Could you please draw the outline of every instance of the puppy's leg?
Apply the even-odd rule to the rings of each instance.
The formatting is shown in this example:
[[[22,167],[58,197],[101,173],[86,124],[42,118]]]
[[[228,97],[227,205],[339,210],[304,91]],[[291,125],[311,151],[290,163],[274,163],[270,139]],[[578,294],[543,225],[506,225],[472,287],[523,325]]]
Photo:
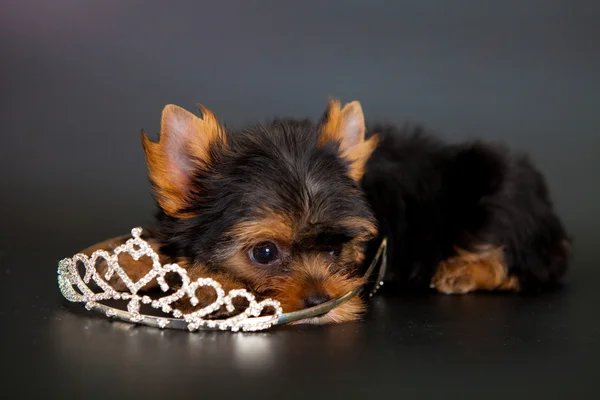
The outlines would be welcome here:
[[[567,268],[570,255],[570,241],[559,218],[555,212],[543,177],[525,157],[512,155],[504,149],[478,144],[465,148],[458,153],[448,184],[452,188],[447,208],[449,225],[455,233],[453,243],[455,248],[470,250],[456,250],[454,255],[440,263],[431,282],[431,286],[444,293],[464,293],[476,290],[486,290],[537,291],[558,284]]]
[[[461,294],[479,290],[500,290],[519,291],[519,285],[517,277],[513,275],[509,276],[503,249],[499,247],[494,248],[490,247],[474,252],[468,252],[457,248],[457,255],[440,263],[431,281],[431,287],[444,294]]]

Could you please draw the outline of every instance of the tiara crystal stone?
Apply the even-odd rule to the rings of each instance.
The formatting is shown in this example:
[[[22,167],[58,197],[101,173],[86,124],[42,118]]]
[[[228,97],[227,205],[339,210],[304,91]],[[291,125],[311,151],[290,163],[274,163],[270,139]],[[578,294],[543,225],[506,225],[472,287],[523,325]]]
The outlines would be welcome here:
[[[257,301],[254,295],[245,289],[236,289],[225,293],[219,282],[211,278],[201,278],[191,281],[185,269],[176,264],[161,265],[158,255],[145,240],[141,239],[142,229],[138,227],[131,230],[132,237],[109,253],[105,250],[96,250],[90,256],[80,253],[60,261],[58,267],[58,286],[63,296],[70,302],[84,303],[86,309],[99,311],[108,317],[163,328],[170,327],[178,323],[186,323],[189,330],[211,329],[237,331],[255,331],[267,329],[276,324],[282,313],[281,305],[277,300],[271,299]],[[133,282],[124,269],[119,265],[118,256],[122,253],[128,253],[135,261],[146,255],[152,260],[152,267],[138,282]],[[200,309],[185,313],[174,307],[174,303],[187,296],[192,306],[197,306],[199,302],[195,291],[200,288],[212,288],[217,298],[210,304]],[[233,300],[237,298],[244,298],[248,304],[244,310],[233,316],[222,319],[205,319],[223,307],[231,313],[235,310]],[[137,294],[141,289],[155,279],[165,295],[156,299],[144,294]],[[149,306],[173,317],[168,318],[142,314],[140,308],[142,304]],[[107,282],[116,274],[126,286],[127,291],[117,291]],[[128,301],[125,309],[114,308],[102,303],[109,300]],[[179,274],[180,284],[172,287],[164,277],[168,274]],[[97,263],[103,259],[107,265],[106,271],[102,277],[96,268]],[[84,273],[82,278],[78,268],[79,263],[83,264]],[[262,315],[264,311],[273,310],[270,314]]]

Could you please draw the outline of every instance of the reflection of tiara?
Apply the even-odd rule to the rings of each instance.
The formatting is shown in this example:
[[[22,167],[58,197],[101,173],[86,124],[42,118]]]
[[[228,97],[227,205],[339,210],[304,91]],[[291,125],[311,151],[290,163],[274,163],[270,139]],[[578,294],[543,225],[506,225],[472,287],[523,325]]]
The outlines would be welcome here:
[[[253,331],[266,329],[276,324],[285,324],[325,314],[340,304],[355,296],[363,288],[359,287],[338,298],[311,308],[291,313],[283,313],[279,301],[268,299],[258,302],[253,294],[243,289],[232,290],[226,294],[218,282],[210,278],[199,278],[192,282],[188,276],[186,270],[175,264],[161,265],[159,258],[147,242],[141,238],[142,228],[134,228],[131,232],[133,237],[114,249],[112,254],[102,249],[94,251],[89,257],[82,253],[60,261],[58,269],[58,284],[63,295],[68,301],[85,303],[85,309],[102,312],[108,317],[112,317],[125,321],[152,326],[196,330],[213,329],[237,331]],[[124,270],[119,266],[118,257],[122,253],[128,253],[135,260],[147,255],[152,261],[152,268],[138,282],[133,282]],[[195,295],[196,289],[202,287],[210,287],[216,292],[216,299],[210,305],[189,313],[184,313],[173,307],[174,303],[187,296],[192,306],[197,306],[199,301]],[[372,274],[381,257],[382,262],[372,295],[382,283],[382,279],[385,272],[386,239],[381,244],[373,261],[365,274],[366,278]],[[224,319],[205,319],[224,306],[231,314],[235,309],[232,302],[236,298],[244,298],[249,302],[244,311]],[[156,299],[146,295],[141,295],[137,292],[155,278],[165,295]],[[114,289],[108,282],[115,273],[127,287],[127,291],[121,292]],[[179,274],[181,284],[176,288],[171,288],[165,279],[165,274]],[[162,312],[166,317],[139,313],[142,303]],[[112,300],[127,300],[127,311],[101,303]],[[108,266],[103,277],[96,269],[97,262],[104,260]],[[85,271],[82,277],[78,267],[81,262]],[[269,314],[263,315],[268,310],[274,310]]]

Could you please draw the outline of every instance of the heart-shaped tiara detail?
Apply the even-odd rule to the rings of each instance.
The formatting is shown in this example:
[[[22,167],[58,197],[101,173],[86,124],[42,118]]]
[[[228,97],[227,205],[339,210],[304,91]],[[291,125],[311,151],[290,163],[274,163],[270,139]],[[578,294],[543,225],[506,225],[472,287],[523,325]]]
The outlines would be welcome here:
[[[145,240],[141,238],[142,228],[137,227],[131,230],[131,238],[109,252],[103,249],[96,250],[90,256],[80,253],[60,261],[58,268],[58,284],[63,297],[72,302],[85,303],[85,309],[99,311],[110,318],[115,318],[123,321],[163,328],[187,329],[191,331],[202,330],[256,331],[267,329],[277,324],[285,324],[325,314],[340,304],[355,296],[363,287],[358,287],[336,299],[308,309],[284,314],[279,301],[272,299],[256,300],[255,296],[245,289],[235,289],[225,293],[220,283],[211,278],[199,278],[193,281],[189,277],[185,269],[174,263],[162,265],[157,254]],[[152,261],[152,268],[140,279],[135,283],[118,263],[118,256],[123,253],[127,253],[136,261],[147,255]],[[212,303],[200,309],[187,313],[175,308],[174,304],[187,296],[192,306],[197,306],[199,302],[195,291],[201,287],[211,287],[217,296]],[[383,240],[365,276],[370,277],[380,257],[382,261],[375,287],[371,295],[382,285],[386,262],[386,239]],[[228,318],[220,319],[205,318],[224,307],[230,313],[236,310],[232,301],[237,298],[245,298],[248,304],[244,310]],[[155,278],[161,290],[168,293],[158,299],[137,293]],[[162,312],[168,317],[160,317],[140,313],[142,303]],[[108,282],[116,274],[122,281],[128,291],[116,291]],[[164,277],[168,274],[179,274],[181,283],[172,288]],[[100,303],[111,300],[127,301],[126,310]],[[96,268],[97,261],[106,261],[107,269],[102,277]],[[78,264],[82,263],[85,271],[82,278],[79,270]],[[266,311],[270,310],[272,314],[262,315]],[[89,284],[95,284],[96,288],[91,288]]]

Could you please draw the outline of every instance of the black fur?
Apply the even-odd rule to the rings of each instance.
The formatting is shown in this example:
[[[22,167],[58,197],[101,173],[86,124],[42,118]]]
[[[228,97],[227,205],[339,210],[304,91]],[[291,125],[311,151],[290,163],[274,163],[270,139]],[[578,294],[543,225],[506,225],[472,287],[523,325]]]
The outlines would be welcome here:
[[[380,126],[373,129],[381,135],[381,142],[369,161],[362,185],[378,221],[381,234],[389,237],[389,257],[391,273],[402,286],[410,288],[427,288],[438,263],[454,254],[454,245],[470,250],[482,245],[503,246],[509,273],[517,276],[524,291],[535,291],[556,286],[567,268],[570,250],[570,239],[554,210],[544,178],[525,155],[512,153],[502,146],[475,142],[456,145],[447,145],[429,135],[421,127],[404,127]]]
[[[427,289],[437,264],[453,254],[453,245],[468,249],[481,245],[504,246],[510,274],[516,274],[524,290],[538,290],[557,284],[567,267],[570,240],[554,210],[544,179],[525,156],[511,153],[503,147],[477,142],[451,146],[429,136],[420,128],[375,127],[372,131],[380,134],[380,144],[371,157],[360,187],[347,176],[348,164],[339,155],[336,145],[318,146],[318,126],[308,121],[276,120],[267,124],[254,126],[242,131],[228,133],[230,152],[218,146],[213,147],[210,166],[195,173],[193,186],[200,199],[189,208],[196,217],[188,219],[175,219],[159,213],[159,232],[165,254],[189,259],[217,269],[222,258],[226,257],[230,239],[225,233],[236,223],[254,218],[261,207],[293,215],[303,215],[324,233],[341,218],[351,216],[376,218],[381,236],[389,237],[389,276],[408,288]],[[343,232],[351,236],[360,232]]]

